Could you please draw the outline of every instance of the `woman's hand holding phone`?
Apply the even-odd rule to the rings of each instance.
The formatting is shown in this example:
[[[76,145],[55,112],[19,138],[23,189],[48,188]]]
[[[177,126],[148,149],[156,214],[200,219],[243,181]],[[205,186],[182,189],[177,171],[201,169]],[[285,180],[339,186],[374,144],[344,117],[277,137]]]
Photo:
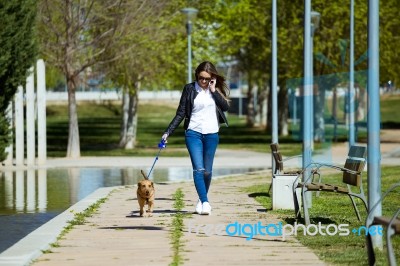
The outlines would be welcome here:
[[[211,91],[211,92],[215,92],[216,86],[216,80],[214,77],[209,83],[209,87]]]

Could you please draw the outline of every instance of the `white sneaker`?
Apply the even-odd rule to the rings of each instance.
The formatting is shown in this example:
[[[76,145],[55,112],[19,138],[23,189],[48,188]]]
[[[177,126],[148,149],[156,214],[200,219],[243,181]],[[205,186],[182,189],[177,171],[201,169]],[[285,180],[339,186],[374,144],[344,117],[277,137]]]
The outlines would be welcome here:
[[[196,206],[195,211],[195,213],[200,214],[202,213],[203,205],[200,199],[199,199]]]
[[[210,202],[204,202],[202,208],[202,210],[201,214],[204,215],[210,215],[211,213],[211,207],[209,203]]]

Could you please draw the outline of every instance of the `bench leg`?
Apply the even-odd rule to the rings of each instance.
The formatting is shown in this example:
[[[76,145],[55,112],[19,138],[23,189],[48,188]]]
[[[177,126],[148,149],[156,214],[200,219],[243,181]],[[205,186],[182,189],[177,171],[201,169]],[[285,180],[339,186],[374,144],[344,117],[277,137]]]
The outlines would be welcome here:
[[[309,212],[307,204],[307,200],[305,196],[305,194],[307,191],[304,187],[302,190],[302,196],[303,210],[304,214],[305,224],[307,227],[310,223]]]
[[[293,197],[294,203],[295,215],[297,219],[301,219],[301,213],[299,204],[297,196],[296,188],[294,185],[293,190]]]
[[[355,211],[357,216],[358,220],[361,221],[361,217],[358,209],[355,203],[354,197],[356,197],[360,199],[363,203],[366,211],[368,214],[368,208],[366,200],[362,186],[360,188],[360,193],[355,193],[351,192],[351,188],[350,185],[347,185],[348,188],[350,193],[348,194],[351,200]]]
[[[395,214],[391,219],[388,225],[387,230],[386,236],[387,238],[387,249],[389,262],[390,266],[397,266],[396,261],[391,240],[391,237],[396,233],[392,226],[394,222],[400,214],[400,207]]]
[[[396,261],[394,253],[393,248],[391,241],[391,236],[394,235],[394,231],[390,226],[388,229],[387,227],[387,232],[386,236],[387,240],[387,248],[389,264],[391,266],[397,266]]]
[[[367,250],[368,260],[368,264],[371,266],[375,265],[375,257],[374,250],[372,242],[371,235],[369,234],[367,234],[366,239]]]
[[[318,183],[321,183],[321,174],[319,173],[315,173],[312,175],[318,175],[319,179],[318,177]],[[316,197],[319,197],[320,193],[320,191],[317,191],[316,193]]]
[[[272,188],[273,183],[273,179],[274,177],[271,178],[271,184],[270,182],[269,188],[267,194],[270,195],[270,192]]]
[[[356,215],[359,221],[361,221],[361,217],[357,207],[354,199],[352,195],[349,195],[350,198],[353,205],[354,209],[356,213]]]

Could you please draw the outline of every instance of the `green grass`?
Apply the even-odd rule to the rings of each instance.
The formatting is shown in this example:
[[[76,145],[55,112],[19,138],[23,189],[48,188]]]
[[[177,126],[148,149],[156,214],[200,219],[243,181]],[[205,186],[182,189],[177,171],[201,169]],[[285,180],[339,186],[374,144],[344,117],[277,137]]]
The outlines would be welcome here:
[[[50,244],[51,249],[52,248],[56,248],[60,247],[60,245],[58,241],[60,240],[77,225],[83,225],[88,217],[92,217],[94,213],[98,212],[97,211],[104,202],[106,202],[107,198],[101,198],[83,211],[78,213],[74,213],[74,219],[69,221],[68,220],[68,224],[63,230],[57,238],[56,242]],[[45,254],[48,253],[52,253],[52,251],[50,250],[45,250],[41,251]]]
[[[164,131],[174,116],[176,110],[175,106],[155,104],[139,104],[138,117],[137,142],[135,149],[129,150],[122,149],[118,147],[121,117],[120,106],[109,102],[93,103],[81,102],[78,106],[78,115],[81,150],[82,156],[154,156],[158,150],[157,145]],[[270,151],[271,134],[264,129],[259,127],[250,128],[246,124],[245,118],[230,114],[228,114],[229,128],[222,126],[220,130],[220,148],[266,152]],[[48,157],[64,157],[66,154],[68,138],[68,110],[66,105],[48,105],[47,110],[47,133]],[[381,108],[382,126],[386,128],[400,128],[400,96],[384,96],[381,102]],[[281,153],[289,156],[301,153],[302,141],[299,135],[300,128],[298,124],[289,126],[290,135],[285,137],[279,136],[280,147]],[[179,128],[169,137],[167,147],[161,152],[167,156],[188,156],[184,141],[182,123]],[[332,125],[327,124],[325,134],[327,139],[326,143],[315,143],[316,150],[332,144],[334,137]],[[347,132],[343,125],[338,128],[337,141],[347,141]],[[358,132],[359,139],[366,139],[366,132]]]
[[[183,246],[182,239],[183,233],[183,226],[184,214],[180,211],[185,207],[184,200],[184,194],[181,188],[178,188],[173,195],[174,202],[173,207],[175,208],[176,212],[172,221],[171,228],[172,226],[171,233],[171,241],[173,253],[172,259],[171,266],[175,266],[182,265],[183,259],[181,253]]]
[[[83,225],[88,217],[92,217],[93,214],[97,212],[97,211],[104,202],[106,202],[107,198],[101,198],[93,204],[91,205],[82,212],[76,213],[74,213],[74,219],[70,221],[68,221],[68,225],[64,228],[63,232],[60,234],[59,238],[61,238],[67,233],[71,230],[77,225]]]
[[[81,103],[78,107],[78,116],[80,137],[81,151],[82,156],[154,156],[158,151],[157,145],[164,131],[174,116],[176,111],[175,107],[166,106],[162,106],[158,104],[147,104],[139,105],[139,111],[137,137],[137,141],[135,149],[131,150],[122,149],[118,147],[121,114],[118,106],[107,104]],[[270,149],[268,143],[271,143],[271,136],[262,128],[251,128],[246,125],[245,119],[234,115],[229,115],[230,128],[221,127],[220,132],[220,148],[252,150],[254,151],[269,152]],[[52,105],[47,107],[47,131],[48,157],[64,157],[66,153],[68,137],[68,113],[67,106],[63,105]],[[162,154],[166,156],[188,156],[184,141],[184,133],[182,123],[168,139],[167,149],[162,150]],[[300,154],[301,146],[301,142],[289,136],[280,139],[281,143],[281,149],[285,155]]]
[[[382,127],[385,128],[400,129],[400,117],[399,110],[398,106],[400,105],[400,95],[386,95],[381,98],[381,115]]]
[[[355,235],[350,232],[350,236],[324,236],[320,235],[312,236],[305,236],[301,234],[297,237],[302,244],[312,249],[321,259],[330,264],[337,265],[368,265],[364,236]],[[362,221],[358,221],[350,200],[348,196],[332,193],[321,192],[320,197],[315,197],[315,193],[313,193],[312,204],[310,211],[311,224],[318,224],[320,221],[322,225],[335,224],[349,224],[349,229],[357,228],[364,225],[367,213],[363,207],[361,201],[356,202],[362,217]],[[276,216],[286,223],[293,225],[295,221],[294,210],[272,210],[272,198],[266,193],[270,184],[259,184],[246,189],[246,193],[257,195],[256,200],[265,207],[270,215]],[[381,179],[382,187],[382,191],[385,191],[394,184],[399,182],[400,168],[385,165],[382,169],[382,175]],[[382,207],[382,213],[386,216],[392,216],[400,205],[400,187],[384,200]],[[377,251],[377,265],[388,265],[386,254],[386,248],[382,251]],[[396,255],[397,261],[400,261],[400,236],[393,237],[393,245]],[[339,178],[336,174],[327,174],[323,176],[323,182],[331,183]],[[366,178],[367,174],[364,174],[364,189],[367,196],[368,192]],[[296,221],[300,223],[304,224],[304,221]],[[385,245],[385,233],[383,239]]]

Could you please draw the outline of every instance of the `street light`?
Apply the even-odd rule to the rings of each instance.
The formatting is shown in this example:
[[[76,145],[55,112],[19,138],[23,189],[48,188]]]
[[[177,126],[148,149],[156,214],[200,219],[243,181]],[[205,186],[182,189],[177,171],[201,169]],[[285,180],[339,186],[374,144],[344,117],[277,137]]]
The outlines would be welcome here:
[[[194,8],[183,8],[181,11],[182,13],[186,15],[186,27],[188,42],[188,83],[191,83],[192,81],[192,77],[191,64],[192,66],[191,59],[191,37],[192,27],[192,23],[195,18],[197,13],[198,13],[198,10]]]

